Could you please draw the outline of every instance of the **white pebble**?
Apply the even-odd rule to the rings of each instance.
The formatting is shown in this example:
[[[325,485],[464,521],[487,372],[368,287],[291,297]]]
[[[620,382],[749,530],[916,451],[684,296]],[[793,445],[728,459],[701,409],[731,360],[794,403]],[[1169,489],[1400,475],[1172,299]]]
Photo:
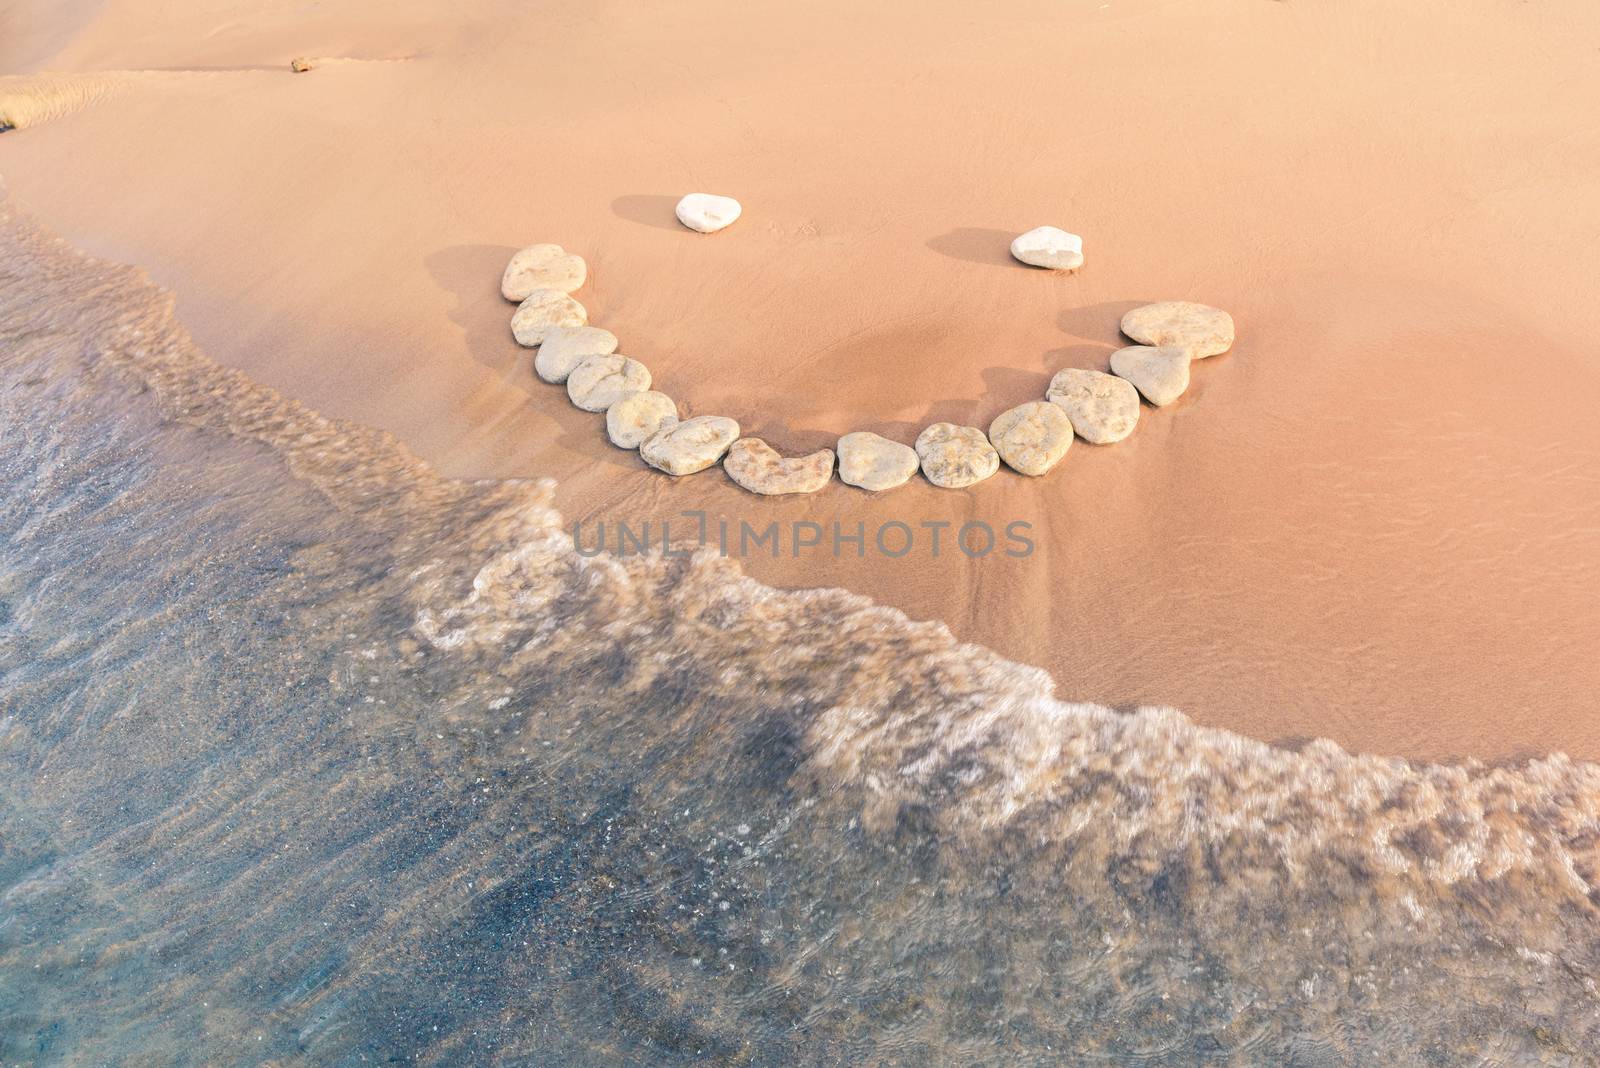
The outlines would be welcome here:
[[[1081,267],[1084,261],[1082,238],[1052,226],[1041,226],[1020,235],[1012,241],[1010,248],[1012,256],[1022,263],[1047,269],[1071,271]]]
[[[742,210],[740,203],[733,198],[703,193],[693,193],[681,198],[676,207],[676,216],[684,226],[701,233],[710,233],[718,231],[730,225],[739,218]]]

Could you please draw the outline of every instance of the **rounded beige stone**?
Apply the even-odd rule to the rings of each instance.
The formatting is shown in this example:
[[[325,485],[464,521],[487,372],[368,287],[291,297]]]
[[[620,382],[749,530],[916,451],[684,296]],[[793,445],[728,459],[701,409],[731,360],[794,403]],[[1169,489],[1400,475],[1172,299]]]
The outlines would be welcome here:
[[[1190,380],[1190,351],[1182,347],[1170,346],[1132,346],[1121,349],[1112,355],[1109,366],[1116,375],[1129,381],[1152,405],[1161,406],[1176,400],[1188,387]]]
[[[1010,467],[1024,475],[1039,476],[1049,471],[1066,455],[1074,435],[1073,424],[1061,407],[1046,401],[1032,401],[1011,409],[997,416],[989,428],[989,439],[1002,460]]]
[[[1078,436],[1093,444],[1108,444],[1123,440],[1135,430],[1140,410],[1139,395],[1132,384],[1116,376],[1093,370],[1070,368],[1057,372],[1047,390],[1047,400],[1063,408]]]
[[[833,450],[823,449],[800,457],[784,457],[759,438],[741,438],[732,445],[723,460],[723,468],[732,480],[743,488],[757,494],[772,495],[817,492],[829,483],[833,472],[834,456]]]
[[[512,332],[517,342],[527,348],[540,345],[552,329],[558,327],[578,327],[587,324],[587,313],[582,305],[564,292],[551,289],[541,289],[533,292],[520,303],[512,318]]]
[[[838,472],[841,481],[871,491],[887,490],[902,485],[917,472],[920,459],[913,448],[871,432],[853,432],[841,436],[837,443]]]
[[[666,427],[679,422],[676,403],[665,394],[654,390],[646,390],[623,397],[606,410],[606,423],[609,440],[619,448],[634,449]]]
[[[945,488],[961,488],[975,484],[993,475],[999,466],[999,455],[979,428],[942,422],[930,425],[920,433],[914,445],[924,474],[932,484]]]
[[[504,272],[501,286],[502,294],[506,299],[520,302],[539,289],[550,289],[569,294],[582,286],[586,279],[586,265],[584,260],[575,254],[567,253],[561,246],[554,244],[536,244],[523,249],[514,254]]]
[[[573,369],[567,380],[567,390],[572,403],[585,411],[602,412],[629,395],[648,390],[651,384],[651,374],[640,362],[619,354],[585,356]]]
[[[1203,358],[1226,352],[1234,343],[1235,329],[1231,315],[1219,309],[1198,303],[1182,301],[1169,301],[1151,304],[1129,311],[1121,321],[1121,331],[1133,340],[1148,346],[1176,345],[1186,348],[1194,358]]]
[[[699,416],[664,427],[640,446],[640,456],[650,465],[671,475],[680,476],[704,470],[716,464],[739,437],[739,424],[731,418],[716,416]]]
[[[587,355],[606,355],[614,353],[618,345],[618,338],[608,330],[590,326],[565,327],[557,326],[549,329],[538,349],[534,363],[535,372],[542,380],[554,384],[565,383],[573,367]]]

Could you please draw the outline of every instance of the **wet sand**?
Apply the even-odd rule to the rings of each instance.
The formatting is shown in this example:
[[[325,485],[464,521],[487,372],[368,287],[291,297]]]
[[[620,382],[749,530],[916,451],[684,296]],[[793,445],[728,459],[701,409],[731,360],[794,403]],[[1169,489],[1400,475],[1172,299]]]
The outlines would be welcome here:
[[[1600,133],[1593,5],[1231,3],[1016,4],[1002,16],[952,4],[787,7],[762,11],[699,1],[667,12],[583,5],[281,4],[236,17],[190,0],[155,15],[114,2],[20,13],[0,49],[5,71],[100,72],[54,85],[45,98],[83,106],[0,137],[0,169],[15,199],[91,253],[147,267],[209,354],[326,412],[392,431],[448,475],[556,478],[556,506],[570,518],[660,522],[691,508],[748,522],[1028,521],[1037,549],[1030,557],[750,557],[747,571],[778,586],[845,586],[1052,673],[1063,696],[1118,705],[1155,702],[1266,740],[1326,736],[1352,749],[1415,756],[1599,753],[1600,493],[1596,362]],[[714,472],[672,483],[605,443],[600,422],[532,378],[496,283],[515,246],[547,239],[587,257],[592,281],[576,295],[690,414],[725,414],[784,450],[811,450],[859,428],[909,441],[931,420],[977,423],[1039,394],[1061,366],[1105,366],[1123,310],[1151,299],[1194,298],[1232,311],[1241,332],[1233,353],[1201,363],[1182,402],[1144,415],[1133,439],[1101,450],[1081,443],[1042,481],[1004,473],[966,492],[915,484],[875,498],[840,485],[805,500],[756,500]],[[1088,264],[1073,278],[1022,268],[1005,255],[1010,235],[1046,222],[1084,234]],[[672,200],[695,189],[739,196],[746,216],[724,234],[695,236],[672,221]],[[299,55],[320,57],[310,74],[287,72]],[[32,83],[0,82],[0,101]]]

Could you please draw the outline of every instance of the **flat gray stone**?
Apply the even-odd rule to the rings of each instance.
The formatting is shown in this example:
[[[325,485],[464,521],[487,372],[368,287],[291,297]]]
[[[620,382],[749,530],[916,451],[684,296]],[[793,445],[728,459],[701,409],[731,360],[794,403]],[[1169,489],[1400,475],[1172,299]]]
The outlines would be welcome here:
[[[993,475],[999,466],[999,456],[983,432],[978,428],[942,422],[930,425],[919,434],[915,447],[924,474],[932,484],[945,488],[961,488],[975,484]]]
[[[584,326],[587,322],[587,313],[582,305],[564,292],[552,289],[540,289],[534,291],[520,303],[512,318],[512,332],[517,342],[526,347],[534,347],[541,344],[552,328]]]
[[[564,327],[558,326],[548,329],[538,349],[534,364],[535,373],[543,380],[556,385],[565,382],[572,369],[583,358],[590,355],[605,355],[614,353],[618,345],[618,338],[608,330],[590,326]]]
[[[739,437],[739,426],[734,419],[717,416],[698,416],[663,428],[640,446],[640,456],[650,465],[671,475],[680,476],[704,470],[716,464]]]
[[[666,394],[652,390],[645,390],[623,397],[606,410],[607,433],[611,442],[620,448],[635,449],[662,429],[679,421],[676,404]]]
[[[585,411],[602,412],[629,395],[648,390],[652,379],[647,368],[637,361],[619,354],[585,356],[572,370],[567,380],[567,390],[572,403]]]
[[[853,432],[841,436],[837,443],[838,471],[840,479],[848,484],[872,491],[886,490],[902,485],[917,472],[920,459],[913,448],[871,432]]]
[[[1065,456],[1073,440],[1074,426],[1061,406],[1044,401],[1032,401],[1000,414],[991,424],[988,436],[999,456],[1008,465],[1023,475],[1038,476],[1045,474]]]
[[[764,495],[774,495],[815,492],[827,485],[831,478],[834,464],[833,450],[823,449],[800,457],[784,457],[759,438],[740,438],[731,446],[723,460],[723,469],[735,483],[752,492]]]
[[[521,302],[538,289],[550,289],[569,294],[581,287],[586,279],[586,264],[581,257],[567,252],[557,244],[536,244],[520,250],[511,258],[503,275],[501,287],[503,296],[509,300]]]
[[[1169,301],[1147,305],[1128,312],[1121,321],[1122,332],[1133,340],[1149,346],[1177,345],[1188,349],[1194,358],[1203,358],[1225,352],[1232,346],[1235,336],[1234,322],[1229,314],[1214,307],[1186,301]]]
[[[1140,411],[1139,394],[1132,384],[1116,376],[1093,370],[1070,368],[1057,372],[1047,390],[1047,400],[1061,407],[1069,418],[1078,436],[1093,444],[1108,444],[1122,440],[1135,430]]]
[[[1185,347],[1169,346],[1130,346],[1119,350],[1112,355],[1109,365],[1114,374],[1131,382],[1152,405],[1161,406],[1176,400],[1189,386],[1191,354]]]

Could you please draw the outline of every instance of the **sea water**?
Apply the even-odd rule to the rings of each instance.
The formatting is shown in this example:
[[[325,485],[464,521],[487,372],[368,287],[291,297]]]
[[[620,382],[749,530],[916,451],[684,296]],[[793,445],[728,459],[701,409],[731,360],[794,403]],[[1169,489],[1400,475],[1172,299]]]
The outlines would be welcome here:
[[[541,483],[445,481],[382,434],[329,420],[205,359],[172,318],[170,300],[134,270],[88,260],[0,204],[0,1065],[824,1065],[1580,1065],[1600,1062],[1600,768],[1555,756],[1511,766],[1421,766],[1314,743],[1294,751],[1195,726],[1170,709],[1123,713],[1057,699],[1048,678],[844,592],[765,589],[716,556],[579,556]]]

